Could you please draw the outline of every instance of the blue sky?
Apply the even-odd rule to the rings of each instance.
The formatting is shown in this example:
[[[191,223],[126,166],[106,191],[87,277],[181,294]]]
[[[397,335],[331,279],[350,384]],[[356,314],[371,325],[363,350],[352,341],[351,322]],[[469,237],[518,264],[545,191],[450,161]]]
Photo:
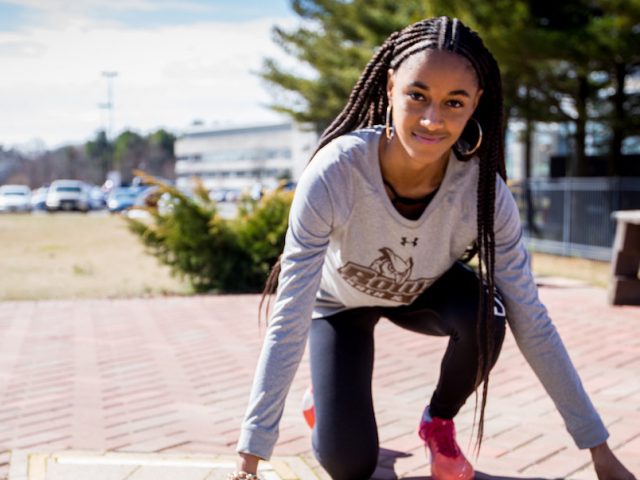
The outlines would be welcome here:
[[[23,6],[8,4],[0,1],[0,31],[14,30],[20,27],[20,25],[24,25],[27,20],[26,15],[27,11]]]
[[[147,27],[182,24],[189,24],[204,21],[238,22],[272,16],[286,16],[292,14],[287,0],[249,0],[238,2],[223,0],[156,1],[151,3],[141,2],[76,2],[74,10],[83,11],[89,17],[97,20],[108,18],[123,25],[134,27]],[[59,2],[34,2],[16,0],[12,1],[0,1],[0,31],[15,31],[26,25],[46,21],[48,11],[47,4],[52,7],[57,6]],[[85,7],[79,6],[78,3],[84,3]]]
[[[106,102],[107,82],[102,71],[115,71],[119,74],[113,80],[113,126],[116,133],[126,128],[145,133],[163,127],[179,133],[197,119],[206,125],[262,123],[281,119],[265,106],[273,99],[267,88],[255,73],[266,56],[287,60],[283,53],[271,40],[271,31],[274,25],[294,28],[298,20],[290,9],[288,0],[249,0],[245,1],[197,0],[0,0],[0,112],[0,144],[6,147],[39,145],[49,147],[85,141],[108,124],[108,112],[98,106]]]

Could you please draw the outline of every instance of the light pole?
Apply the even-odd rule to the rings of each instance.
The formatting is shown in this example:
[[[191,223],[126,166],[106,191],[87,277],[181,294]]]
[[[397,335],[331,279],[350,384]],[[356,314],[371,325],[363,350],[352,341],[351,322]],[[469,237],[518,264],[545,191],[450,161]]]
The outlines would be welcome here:
[[[118,72],[114,71],[103,71],[101,75],[107,79],[107,102],[100,105],[100,107],[108,110],[108,124],[105,132],[108,140],[110,140],[113,132],[113,118],[114,114],[113,89],[113,79],[118,76]]]
[[[99,105],[102,109],[107,109],[107,124],[105,130],[105,136],[107,144],[111,141],[113,133],[114,123],[114,116],[113,87],[113,80],[119,74],[115,71],[103,71],[101,75],[107,79],[107,102]],[[106,174],[110,176],[113,166],[112,149],[109,149],[107,170]]]

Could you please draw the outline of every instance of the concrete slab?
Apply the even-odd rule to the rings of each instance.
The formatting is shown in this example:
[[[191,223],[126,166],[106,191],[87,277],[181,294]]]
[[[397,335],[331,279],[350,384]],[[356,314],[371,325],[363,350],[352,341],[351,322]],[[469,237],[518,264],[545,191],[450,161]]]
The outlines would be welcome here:
[[[47,453],[16,450],[12,452],[11,465],[8,480],[177,480],[224,480],[235,468],[235,457],[230,455],[219,456],[165,454],[148,454],[117,452],[64,451]],[[264,480],[314,480],[318,478],[304,461],[295,457],[280,457],[260,464],[259,473]]]

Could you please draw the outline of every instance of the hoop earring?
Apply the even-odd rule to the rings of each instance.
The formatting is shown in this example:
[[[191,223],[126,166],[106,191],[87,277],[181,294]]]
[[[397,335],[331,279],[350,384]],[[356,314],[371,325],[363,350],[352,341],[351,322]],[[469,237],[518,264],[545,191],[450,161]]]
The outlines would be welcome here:
[[[386,139],[391,140],[394,134],[394,129],[391,124],[392,118],[392,107],[389,103],[386,109],[386,118],[385,123]]]
[[[468,146],[467,142],[461,139],[458,140],[455,145],[458,153],[464,157],[472,155],[480,148],[482,142],[483,136],[483,131],[479,122],[474,118],[469,118],[476,124],[478,131],[478,138],[476,143],[474,147],[464,152],[461,147],[463,147],[465,143]]]

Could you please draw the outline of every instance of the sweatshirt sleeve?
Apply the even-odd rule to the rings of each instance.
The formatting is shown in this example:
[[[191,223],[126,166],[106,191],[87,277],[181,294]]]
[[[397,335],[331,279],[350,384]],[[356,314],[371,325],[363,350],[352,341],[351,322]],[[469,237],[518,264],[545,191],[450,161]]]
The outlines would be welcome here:
[[[590,448],[603,442],[608,438],[608,433],[599,415],[592,404],[571,361],[567,351],[539,296],[530,268],[529,256],[523,244],[521,223],[516,203],[505,183],[499,178],[496,187],[495,233],[495,280],[498,288],[505,299],[508,321],[517,344],[522,353],[554,403],[563,419],[568,431],[579,448]]]
[[[297,187],[291,209],[283,254],[281,258],[281,270],[275,304],[265,336],[255,374],[249,401],[236,451],[255,455],[263,459],[270,459],[278,436],[278,428],[289,389],[304,352],[315,299],[320,283],[324,259],[333,223],[333,211],[328,190],[322,177],[310,165],[305,171]]]

